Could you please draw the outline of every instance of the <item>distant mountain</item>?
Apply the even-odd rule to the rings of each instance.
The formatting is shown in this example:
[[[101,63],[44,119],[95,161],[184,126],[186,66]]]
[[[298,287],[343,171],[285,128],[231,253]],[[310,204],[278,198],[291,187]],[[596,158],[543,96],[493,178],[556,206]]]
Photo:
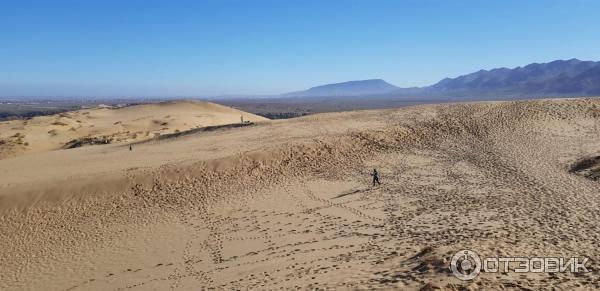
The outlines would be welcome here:
[[[507,95],[540,96],[600,95],[600,62],[582,61],[575,59],[569,60],[559,60],[548,63],[535,63],[522,67],[518,67],[513,69],[501,68],[490,70],[483,70],[454,78],[446,78],[431,86],[423,88],[423,92],[448,95],[463,95],[467,96],[481,94],[502,96]]]
[[[401,88],[399,88],[380,79],[371,79],[367,80],[352,81],[340,83],[330,84],[314,87],[307,90],[288,93],[282,95],[288,97],[314,97],[318,96],[327,97],[352,96],[389,94]]]
[[[567,96],[600,96],[600,62],[586,61],[575,59],[569,60],[559,60],[547,63],[535,63],[522,67],[510,68],[498,68],[490,70],[483,70],[454,78],[446,78],[431,86],[410,88],[400,88],[379,79],[345,82],[314,87],[307,90],[280,95],[284,97],[398,97],[414,100],[425,98],[434,99],[501,99]]]

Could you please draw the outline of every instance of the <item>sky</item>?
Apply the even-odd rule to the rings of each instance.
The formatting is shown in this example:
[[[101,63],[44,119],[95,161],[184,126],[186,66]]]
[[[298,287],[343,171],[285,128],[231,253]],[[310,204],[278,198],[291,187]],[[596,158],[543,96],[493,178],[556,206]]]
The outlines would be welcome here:
[[[50,1],[0,0],[0,96],[34,96],[120,97],[246,95],[278,94],[336,82],[380,78],[400,87],[427,86],[447,77],[454,77],[483,69],[523,66],[535,62],[546,62],[558,59],[600,60],[600,1],[590,0],[553,1],[501,0],[396,1],[374,0],[297,0],[192,1],[178,0],[54,0]]]

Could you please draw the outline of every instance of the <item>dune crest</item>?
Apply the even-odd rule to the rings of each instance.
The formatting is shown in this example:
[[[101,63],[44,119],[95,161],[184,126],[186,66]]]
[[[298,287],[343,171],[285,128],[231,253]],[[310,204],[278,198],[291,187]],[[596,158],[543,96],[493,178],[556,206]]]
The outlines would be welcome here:
[[[121,107],[99,106],[89,109],[85,109],[46,116],[41,116],[26,120],[16,120],[0,122],[0,158],[15,156],[27,153],[36,153],[60,149],[67,149],[90,145],[137,142],[154,138],[162,135],[175,133],[192,129],[230,124],[240,123],[242,118],[247,121],[259,122],[267,120],[266,118],[224,106],[208,102],[194,101],[170,101],[160,103],[136,105]]]

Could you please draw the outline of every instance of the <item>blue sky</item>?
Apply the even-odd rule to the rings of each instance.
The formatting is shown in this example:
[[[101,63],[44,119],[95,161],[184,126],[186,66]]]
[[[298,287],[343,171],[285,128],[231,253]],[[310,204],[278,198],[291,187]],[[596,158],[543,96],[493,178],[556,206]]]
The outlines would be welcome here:
[[[233,1],[71,0],[34,1],[22,0],[0,0],[0,96],[202,96],[222,94],[276,94],[328,83],[362,79],[381,78],[401,87],[429,85],[443,78],[496,67],[511,67],[560,59],[600,60],[600,1],[587,0],[559,1],[458,1],[366,1],[303,0]]]

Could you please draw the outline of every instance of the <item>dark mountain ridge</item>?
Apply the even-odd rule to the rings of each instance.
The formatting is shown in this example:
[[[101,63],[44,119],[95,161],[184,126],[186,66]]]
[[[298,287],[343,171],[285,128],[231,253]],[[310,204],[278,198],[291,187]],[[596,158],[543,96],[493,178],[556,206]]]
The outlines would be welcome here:
[[[283,97],[319,97],[370,96],[389,97],[393,96],[410,98],[429,97],[442,99],[447,98],[459,98],[463,97],[467,99],[480,98],[484,99],[497,98],[501,99],[514,98],[573,96],[595,96],[600,95],[600,62],[586,61],[575,59],[568,60],[558,60],[547,63],[533,63],[523,67],[510,68],[498,68],[490,70],[483,70],[453,78],[446,78],[430,86],[415,88],[400,88],[378,79],[345,82],[314,87],[307,90],[284,94]]]
[[[488,71],[484,70],[454,78],[447,78],[431,86],[422,88],[428,92],[438,93],[501,93],[529,95],[560,95],[564,94],[587,95],[600,94],[600,62],[582,61],[575,59],[559,60],[548,63],[535,63],[522,67],[518,67],[513,69],[501,68]]]

